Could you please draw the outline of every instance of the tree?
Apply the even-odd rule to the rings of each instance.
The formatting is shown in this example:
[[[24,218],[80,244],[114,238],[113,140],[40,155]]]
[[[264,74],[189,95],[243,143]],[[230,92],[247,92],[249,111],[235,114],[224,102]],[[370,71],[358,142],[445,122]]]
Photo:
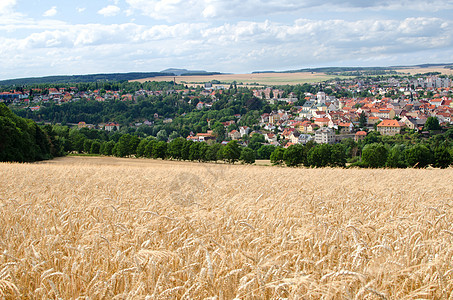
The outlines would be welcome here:
[[[346,151],[346,147],[342,144],[335,144],[331,146],[331,153],[330,166],[335,167],[345,167],[346,165],[347,158]]]
[[[167,147],[168,156],[172,158],[173,159],[181,160],[182,158],[182,152],[183,146],[186,140],[184,138],[178,137],[177,137],[170,142]]]
[[[202,143],[196,142],[195,142],[191,144],[189,151],[189,160],[193,161],[197,160],[201,160],[200,145]]]
[[[387,167],[396,168],[405,168],[408,166],[407,165],[404,153],[405,149],[406,148],[404,144],[396,144],[389,150],[387,160]]]
[[[319,144],[310,149],[308,153],[308,163],[310,166],[319,167],[326,167],[330,165],[331,161],[331,146],[328,144]]]
[[[440,168],[447,168],[452,162],[452,158],[447,148],[443,146],[441,146],[434,149],[433,158],[434,162],[434,166]]]
[[[160,130],[157,134],[156,137],[158,141],[163,141],[167,142],[168,141],[168,137],[167,133],[165,129]]]
[[[359,127],[364,128],[365,128],[366,124],[367,124],[367,120],[365,112],[362,111],[360,115],[359,116]]]
[[[223,158],[225,160],[229,163],[234,163],[239,160],[241,152],[241,150],[239,147],[239,145],[236,140],[234,140],[229,142],[228,143],[228,144],[224,146],[222,150]]]
[[[217,143],[210,145],[206,151],[205,155],[205,159],[208,161],[212,161],[216,162],[218,159],[222,159],[218,157],[218,153],[220,152],[221,148],[221,144]]]
[[[123,157],[129,156],[133,154],[136,154],[136,150],[138,145],[140,141],[138,137],[130,135],[131,134],[123,134],[116,145],[116,152],[114,153],[116,156]]]
[[[300,144],[296,144],[288,147],[284,153],[283,157],[283,161],[284,159],[286,165],[290,167],[296,167],[303,163],[304,159],[303,160],[304,150],[304,146]]]
[[[379,143],[372,143],[374,144],[369,144],[364,147],[362,151],[362,162],[364,166],[373,168],[377,168],[385,166],[387,159],[388,152],[384,145]]]
[[[257,151],[257,155],[258,159],[270,159],[271,154],[273,153],[276,148],[275,146],[271,145],[261,145],[261,146]]]
[[[270,156],[270,160],[273,165],[282,165],[284,160],[285,149],[280,147],[277,147],[272,153]]]
[[[239,159],[242,163],[247,164],[251,164],[255,163],[255,152],[254,150],[247,147],[244,147],[241,152],[240,158]]]
[[[100,154],[100,150],[101,144],[98,140],[96,140],[92,142],[91,147],[89,152],[92,154]]]
[[[167,143],[164,141],[160,141],[156,142],[153,148],[153,156],[154,158],[158,158],[165,159],[167,155],[166,153],[167,149]]]
[[[83,152],[86,153],[91,153],[90,151],[93,141],[88,139],[85,139],[84,141],[83,148]]]
[[[432,163],[432,154],[428,148],[425,145],[417,144],[405,150],[405,155],[407,163],[410,167],[419,168],[423,168],[427,166],[428,164]]]
[[[107,141],[109,142],[104,142],[101,146],[101,154],[106,155],[108,156],[113,155],[113,150],[115,146],[115,142],[113,141]]]
[[[149,141],[145,139],[141,140],[137,147],[137,157],[144,157],[145,155],[145,150],[147,145]]]
[[[177,131],[172,131],[169,136],[168,138],[170,142],[171,141],[172,141],[177,138],[181,136],[179,134]]]
[[[437,118],[438,117],[428,117],[426,121],[424,126],[424,130],[430,130],[428,131],[435,130],[440,130],[442,129]]]

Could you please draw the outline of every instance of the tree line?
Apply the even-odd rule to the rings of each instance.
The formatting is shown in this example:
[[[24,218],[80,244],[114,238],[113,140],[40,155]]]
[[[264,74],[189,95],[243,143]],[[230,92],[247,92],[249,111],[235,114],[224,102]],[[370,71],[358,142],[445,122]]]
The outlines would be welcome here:
[[[52,135],[52,127],[42,128],[33,121],[19,117],[13,113],[4,103],[0,103],[0,161],[25,162],[30,162],[49,159],[64,154],[63,148],[58,146],[58,143],[55,139],[56,135]]]

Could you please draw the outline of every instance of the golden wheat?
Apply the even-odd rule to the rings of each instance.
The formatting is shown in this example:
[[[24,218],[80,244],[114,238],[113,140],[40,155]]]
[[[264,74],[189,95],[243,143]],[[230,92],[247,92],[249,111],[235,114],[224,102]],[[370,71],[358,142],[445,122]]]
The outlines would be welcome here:
[[[263,299],[278,298],[301,299],[412,299],[416,298],[447,299],[453,297],[453,169],[437,170],[383,170],[304,169],[167,162],[147,160],[102,158],[68,158],[43,164],[0,164],[0,297],[8,299],[40,299],[44,298],[83,299],[234,299]]]

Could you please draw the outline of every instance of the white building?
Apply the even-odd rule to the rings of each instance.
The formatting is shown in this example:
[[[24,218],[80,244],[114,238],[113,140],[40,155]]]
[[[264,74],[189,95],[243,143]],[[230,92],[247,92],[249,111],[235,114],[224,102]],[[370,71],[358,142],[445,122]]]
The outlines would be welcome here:
[[[333,144],[335,141],[335,134],[333,130],[329,128],[325,127],[322,127],[315,132],[315,142],[319,144]]]

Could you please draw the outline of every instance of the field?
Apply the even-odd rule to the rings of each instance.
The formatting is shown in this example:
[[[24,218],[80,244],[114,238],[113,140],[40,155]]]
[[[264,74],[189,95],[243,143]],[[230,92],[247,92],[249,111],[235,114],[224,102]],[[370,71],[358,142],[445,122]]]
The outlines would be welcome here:
[[[318,72],[300,72],[296,73],[267,73],[245,74],[232,74],[189,76],[168,76],[148,78],[133,81],[143,82],[148,81],[173,81],[174,79],[178,83],[183,83],[193,87],[216,79],[222,83],[217,85],[228,85],[233,82],[236,81],[238,85],[245,86],[258,86],[281,85],[291,85],[309,83],[315,83],[322,82],[336,78],[346,79],[351,77],[330,75]],[[396,71],[401,74],[411,74],[409,75],[421,74],[431,72],[439,72],[446,75],[453,75],[453,70],[441,67],[418,68],[412,67],[397,69]]]
[[[11,299],[244,299],[451,299],[453,295],[453,169],[400,170],[334,169],[314,169],[193,163],[150,160],[85,157],[68,157],[62,159],[33,164],[0,163],[0,298]]]
[[[347,78],[345,77],[328,75],[324,73],[300,72],[302,73],[268,73],[246,74],[228,74],[218,75],[196,76],[178,76],[174,77],[170,76],[147,78],[135,81],[143,82],[148,81],[171,81],[175,78],[176,82],[187,84],[190,86],[194,86],[214,80],[218,80],[223,84],[229,84],[236,80],[238,85],[242,83],[241,85],[257,86],[268,85],[289,85],[321,82],[338,77],[339,78]]]
[[[426,68],[407,68],[395,70],[399,73],[409,74],[411,75],[429,73],[434,72],[438,72],[444,75],[453,75],[453,69],[449,69],[441,67],[430,67]]]

